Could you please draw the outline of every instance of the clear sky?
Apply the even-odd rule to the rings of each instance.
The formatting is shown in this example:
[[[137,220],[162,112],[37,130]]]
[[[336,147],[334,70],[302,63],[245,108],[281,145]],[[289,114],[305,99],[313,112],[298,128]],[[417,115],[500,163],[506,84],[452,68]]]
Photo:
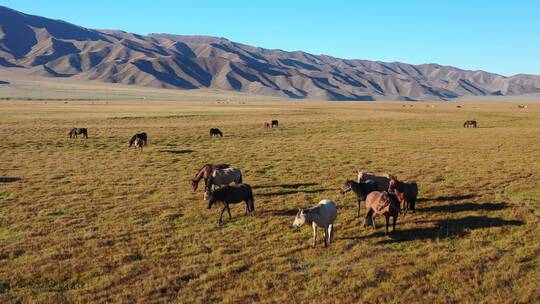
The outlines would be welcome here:
[[[156,0],[152,1],[92,0],[0,0],[0,4],[27,13],[70,22],[86,27],[101,29],[119,29],[140,34],[161,33],[220,36],[238,42],[268,48],[275,48],[289,51],[301,50],[316,54],[325,54],[343,58],[406,62],[415,64],[426,63],[436,63],[474,70],[480,69],[505,75],[521,73],[540,74],[540,0],[401,0],[357,1],[334,0],[330,1],[286,0],[259,1],[255,0],[174,1]]]

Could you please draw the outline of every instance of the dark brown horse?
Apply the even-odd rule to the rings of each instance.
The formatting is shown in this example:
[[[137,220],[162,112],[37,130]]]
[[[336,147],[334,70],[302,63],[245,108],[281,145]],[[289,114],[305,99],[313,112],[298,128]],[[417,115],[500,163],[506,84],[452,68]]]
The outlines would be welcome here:
[[[269,122],[265,122],[264,125],[265,128],[270,128],[271,126],[271,124]]]
[[[143,141],[143,145],[147,146],[147,134],[144,132],[140,133],[137,133],[134,135],[132,137],[129,141],[129,147],[131,147],[134,143],[136,139],[139,139]]]
[[[279,126],[279,124],[278,120],[273,120],[272,119],[271,124],[272,129],[274,126],[277,127]]]
[[[251,186],[247,184],[239,184],[232,186],[226,186],[212,191],[211,187],[206,187],[204,197],[208,204],[208,209],[211,209],[212,205],[217,202],[222,202],[224,206],[221,212],[219,220],[220,224],[222,221],[222,217],[225,210],[227,210],[229,215],[229,221],[232,217],[230,211],[229,204],[234,204],[239,203],[243,201],[246,203],[246,215],[254,211],[255,209],[254,204],[254,200]]]
[[[85,138],[88,138],[88,132],[86,128],[72,128],[68,133],[69,137],[72,138],[77,138],[78,135],[82,135],[84,139]]]
[[[191,182],[191,185],[194,191],[197,190],[198,184],[202,178],[203,179],[204,179],[206,185],[214,170],[219,169],[223,169],[228,168],[231,166],[228,164],[212,164],[208,163],[203,166],[197,173],[195,177]]]
[[[365,201],[368,194],[374,191],[377,191],[377,186],[376,182],[372,180],[368,180],[365,182],[357,182],[350,180],[346,180],[343,185],[341,190],[341,194],[345,194],[352,190],[356,196],[358,201],[358,205],[357,216],[361,216],[360,215],[361,202]]]
[[[368,219],[371,219],[372,228],[376,228],[375,221],[375,215],[384,215],[386,219],[386,234],[388,234],[389,224],[389,218],[393,217],[393,232],[395,232],[397,220],[400,210],[399,202],[396,196],[392,194],[385,191],[382,192],[378,191],[374,191],[369,194],[366,198],[366,211],[365,215],[364,226],[368,226]]]
[[[394,192],[400,203],[400,208],[403,213],[406,214],[408,210],[415,210],[415,204],[417,199],[418,193],[418,186],[416,181],[412,180],[400,181],[394,176],[390,176],[389,188],[389,192]]]
[[[223,133],[217,128],[211,128],[210,131],[210,136],[218,136],[223,137]]]
[[[466,122],[465,120],[463,127],[465,128],[474,127],[472,128],[477,128],[477,121],[475,120],[467,120]]]

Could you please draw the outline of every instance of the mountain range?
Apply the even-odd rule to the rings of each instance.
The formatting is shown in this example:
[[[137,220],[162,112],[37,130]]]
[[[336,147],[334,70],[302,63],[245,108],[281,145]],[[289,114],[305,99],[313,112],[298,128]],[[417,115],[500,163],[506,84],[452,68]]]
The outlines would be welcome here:
[[[405,63],[342,59],[324,55],[315,55],[300,51],[274,50],[251,46],[216,37],[163,34],[140,35],[117,30],[98,30],[85,28],[67,22],[25,14],[0,5],[0,68],[20,69],[31,74],[52,77],[67,77],[82,80],[95,80],[104,82],[177,89],[193,89],[206,88],[244,92],[261,95],[332,100],[369,100],[384,99],[407,100],[444,100],[467,96],[495,96],[540,93],[540,76],[519,74],[509,77],[482,71],[472,71],[435,64],[414,65]]]

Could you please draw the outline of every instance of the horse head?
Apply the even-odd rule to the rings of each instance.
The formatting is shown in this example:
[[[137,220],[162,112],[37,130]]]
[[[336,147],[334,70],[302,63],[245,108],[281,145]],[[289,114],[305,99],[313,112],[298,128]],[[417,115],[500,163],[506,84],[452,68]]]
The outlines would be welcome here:
[[[343,195],[352,190],[351,183],[353,182],[349,180],[346,180],[343,185],[342,189],[340,191],[341,194]]]
[[[194,179],[191,182],[191,186],[194,192],[195,190],[196,192],[198,185],[198,180]]]
[[[304,224],[306,220],[304,212],[304,210],[300,208],[297,210],[299,210],[297,214],[293,223],[293,226],[294,228],[298,228]]]

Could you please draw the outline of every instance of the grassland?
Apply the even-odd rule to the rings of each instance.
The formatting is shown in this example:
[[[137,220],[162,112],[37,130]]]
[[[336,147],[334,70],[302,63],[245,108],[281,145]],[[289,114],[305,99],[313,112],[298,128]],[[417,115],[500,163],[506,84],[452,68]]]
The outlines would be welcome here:
[[[192,102],[139,101],[2,101],[0,107],[0,303],[124,302],[235,303],[263,302],[288,303],[378,302],[383,303],[528,303],[540,301],[540,178],[540,104],[530,103],[528,109],[518,109],[515,103],[484,102],[464,103],[460,110],[455,103],[437,103],[433,109],[420,102],[405,108],[402,103],[346,103],[235,101],[226,104],[213,100]],[[417,212],[398,219],[398,233],[386,237],[382,229],[362,228],[353,195],[339,195],[340,185],[348,178],[353,179],[358,169],[396,174],[400,178],[417,178],[421,196]],[[243,169],[245,181],[254,187],[256,212],[246,217],[242,206],[233,206],[233,219],[218,226],[219,208],[208,210],[200,192],[193,192],[188,185],[197,170],[206,162],[226,162]],[[310,228],[294,231],[291,226],[297,207],[309,207],[327,197],[339,203],[335,242],[329,248],[310,248]],[[141,155],[127,147],[127,140],[136,130],[149,133],[149,145]],[[67,129],[77,126],[89,128],[89,140],[67,138]],[[210,139],[206,132],[215,125],[224,131],[226,137]],[[479,120],[479,129],[464,129],[461,125],[466,118]],[[263,129],[263,122],[273,118],[281,120],[279,129]]]

